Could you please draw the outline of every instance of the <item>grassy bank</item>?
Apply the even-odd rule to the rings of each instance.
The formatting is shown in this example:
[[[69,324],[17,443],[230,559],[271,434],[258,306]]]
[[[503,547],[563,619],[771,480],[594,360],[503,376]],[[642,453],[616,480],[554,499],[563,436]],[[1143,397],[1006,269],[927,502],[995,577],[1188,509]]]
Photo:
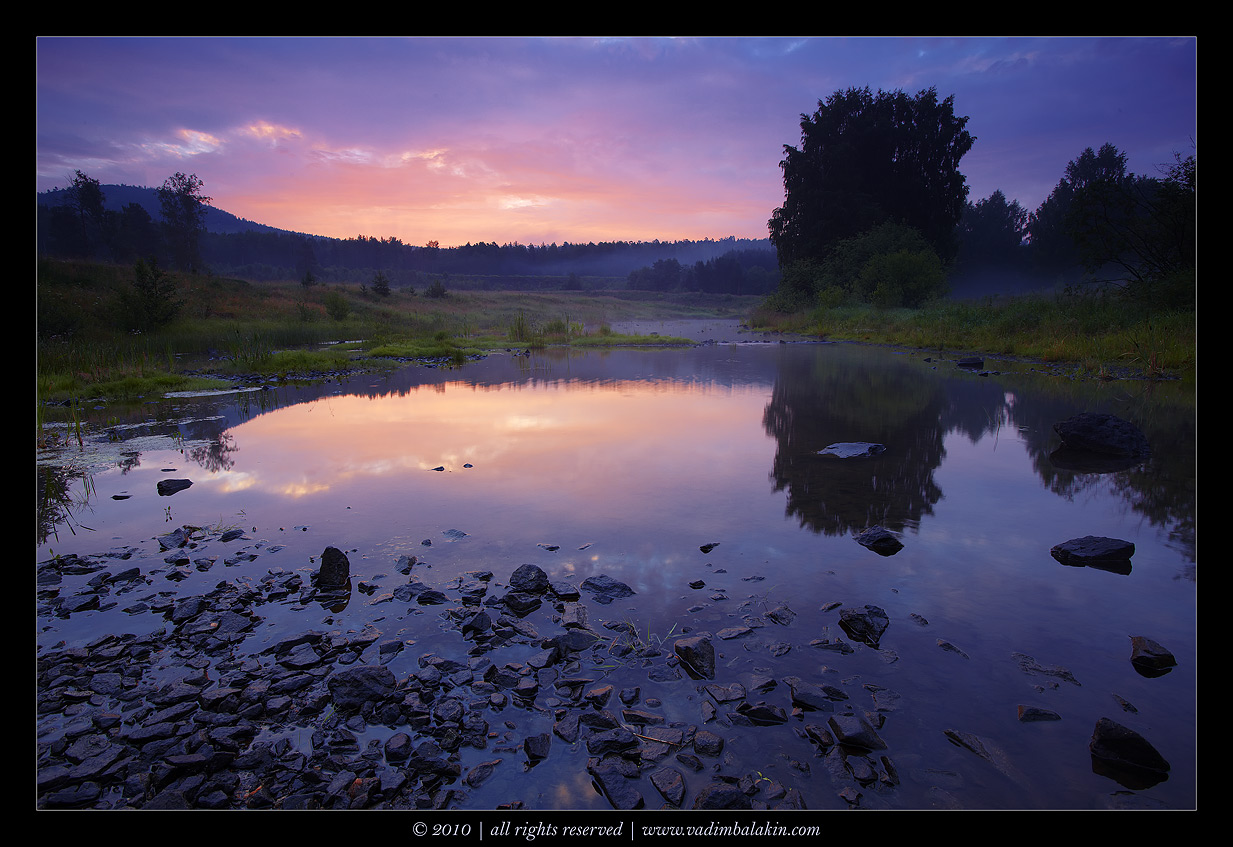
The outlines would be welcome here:
[[[763,308],[755,310],[750,321],[755,328],[807,334],[828,339],[893,345],[945,352],[998,355],[1073,366],[1080,374],[1103,379],[1128,374],[1145,377],[1194,379],[1197,366],[1196,319],[1193,311],[1149,313],[1116,296],[1049,295],[958,302],[943,302],[920,309],[881,309],[871,306],[843,306],[786,314]]]
[[[237,279],[169,274],[178,308],[173,319],[145,325],[135,322],[134,267],[43,260],[39,265],[38,298],[37,394],[40,401],[123,400],[222,386],[236,373],[255,373],[288,378],[310,373],[393,366],[397,359],[430,358],[461,363],[472,354],[505,347],[598,346],[687,343],[682,339],[620,335],[608,328],[615,322],[727,317],[746,319],[753,328],[807,334],[821,338],[897,345],[929,350],[1010,356],[1072,366],[1079,373],[1099,378],[1132,372],[1141,376],[1194,378],[1197,363],[1194,313],[1144,313],[1118,297],[1044,295],[939,304],[917,310],[846,306],[785,314],[768,309],[758,297],[624,291],[454,292],[436,298],[398,288],[381,297],[361,284],[304,287],[297,282],[253,283]]]
[[[305,287],[295,281],[252,283],[239,279],[167,274],[174,287],[175,316],[171,320],[141,323],[134,267],[81,262],[43,261],[39,263],[38,298],[37,394],[40,401],[66,402],[96,398],[131,399],[177,390],[199,390],[222,385],[234,373],[256,373],[289,378],[308,373],[393,366],[396,358],[428,358],[462,362],[471,354],[513,346],[536,347],[559,344],[590,346],[673,343],[673,339],[617,335],[607,328],[616,321],[745,316],[757,301],[748,297],[619,291],[495,292],[450,290],[441,298],[396,288],[387,296],[378,295],[362,284]]]

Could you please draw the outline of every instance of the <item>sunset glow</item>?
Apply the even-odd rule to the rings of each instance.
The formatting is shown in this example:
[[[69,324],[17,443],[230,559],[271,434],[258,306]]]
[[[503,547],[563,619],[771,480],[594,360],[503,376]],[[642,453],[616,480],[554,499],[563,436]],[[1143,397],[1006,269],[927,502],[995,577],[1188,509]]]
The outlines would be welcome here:
[[[842,87],[936,89],[951,96],[978,142],[961,164],[974,200],[998,190],[1034,210],[1084,148],[1111,142],[1129,154],[1129,170],[1147,175],[1197,145],[1197,45],[1194,38],[512,38],[50,38],[37,40],[36,185],[39,191],[66,186],[77,169],[102,182],[156,187],[175,172],[195,173],[216,207],[261,224],[318,235],[396,237],[409,244],[529,243],[767,237],[767,220],[784,199],[779,163],[784,146],[800,143],[800,115]]]

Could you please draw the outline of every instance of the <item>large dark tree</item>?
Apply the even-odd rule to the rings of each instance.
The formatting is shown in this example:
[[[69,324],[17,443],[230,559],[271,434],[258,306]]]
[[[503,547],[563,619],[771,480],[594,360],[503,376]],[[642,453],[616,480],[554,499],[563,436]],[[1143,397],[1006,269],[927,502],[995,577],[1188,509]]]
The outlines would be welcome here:
[[[1076,240],[1074,227],[1077,211],[1077,200],[1080,194],[1101,185],[1109,186],[1123,183],[1127,179],[1126,168],[1127,156],[1111,144],[1105,143],[1098,152],[1089,147],[1067,165],[1064,176],[1037,210],[1030,217],[1027,226],[1033,260],[1041,269],[1058,270],[1081,265],[1081,257]],[[1087,201],[1089,205],[1093,199],[1090,195]]]
[[[211,198],[205,196],[200,192],[204,184],[195,174],[187,175],[178,172],[166,180],[157,190],[168,244],[172,251],[175,264],[182,269],[195,271],[201,266],[200,241],[205,229],[205,218]]]
[[[1008,201],[1004,193],[999,188],[988,197],[967,205],[959,227],[959,253],[960,261],[970,267],[1004,266],[1015,265],[1021,258],[1029,213],[1016,201]]]
[[[781,163],[786,197],[783,207],[776,209],[769,223],[771,241],[777,249],[781,268],[797,261],[823,259],[836,244],[886,222],[909,225],[921,232],[944,261],[953,258],[956,249],[955,230],[965,208],[968,187],[958,168],[960,160],[976,141],[964,128],[969,118],[955,116],[953,96],[940,101],[933,87],[910,97],[902,91],[871,93],[868,88],[854,88],[832,94],[812,116],[801,115],[801,147],[785,146],[785,156]]]
[[[1082,267],[1096,282],[1117,284],[1138,298],[1160,305],[1191,305],[1196,257],[1196,164],[1194,156],[1181,158],[1166,168],[1160,180],[1126,172],[1127,156],[1108,142],[1097,151],[1089,148],[1069,163],[1062,180],[1029,221],[1030,245],[1040,264],[1049,267]]]

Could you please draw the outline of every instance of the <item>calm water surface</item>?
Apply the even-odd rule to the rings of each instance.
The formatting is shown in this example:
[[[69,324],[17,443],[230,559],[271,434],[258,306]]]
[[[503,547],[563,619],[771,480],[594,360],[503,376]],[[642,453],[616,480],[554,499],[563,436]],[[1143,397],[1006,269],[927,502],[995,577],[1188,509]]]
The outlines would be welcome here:
[[[682,350],[542,351],[526,356],[499,354],[455,370],[412,367],[384,377],[236,397],[169,401],[148,415],[179,422],[181,443],[146,450],[92,476],[89,499],[38,546],[38,561],[56,553],[96,554],[127,545],[155,555],[154,537],[182,525],[243,527],[255,559],[152,586],[184,595],[208,591],[221,580],[258,580],[272,570],[312,572],[324,546],[347,550],[354,580],[377,586],[338,611],[262,609],[266,628],[250,637],[255,649],[304,628],[376,628],[413,644],[392,666],[401,677],[422,653],[460,647],[431,617],[390,601],[399,556],[419,556],[414,577],[435,586],[456,585],[469,571],[492,571],[497,585],[527,561],[574,583],[602,573],[629,584],[636,596],[592,609],[592,626],[623,619],[668,642],[683,631],[712,633],[750,620],[764,624],[744,638],[718,642],[721,682],[743,681],[762,673],[844,684],[856,697],[886,688],[898,695],[880,730],[903,784],[874,802],[890,808],[1103,808],[1133,795],[1135,804],[1190,808],[1196,801],[1195,404],[1176,385],[1079,383],[1005,362],[986,361],[999,374],[980,375],[923,355],[837,344],[717,343]],[[1150,463],[1118,473],[1079,473],[1054,466],[1054,423],[1081,411],[1109,411],[1138,422],[1154,445]],[[790,723],[775,727],[722,727],[731,756],[803,793],[810,808],[840,807],[821,761]],[[476,794],[481,808],[519,797],[531,808],[607,808],[584,776],[584,752],[552,756],[528,777],[508,767]],[[1100,717],[1109,717],[1143,734],[1173,766],[1167,781],[1132,792],[1094,770],[1087,744]],[[39,622],[39,644],[84,643],[99,633],[160,630],[162,618],[128,615],[118,608]],[[1085,535],[1112,536],[1137,545],[1130,574],[1061,565],[1048,553],[1054,544]],[[835,604],[883,607],[892,621],[880,646],[842,655],[810,646],[817,639],[842,636]],[[659,697],[668,718],[700,725],[702,701],[695,682],[661,686],[642,680],[643,695]],[[1172,651],[1180,664],[1161,678],[1141,677],[1129,662],[1133,635],[1147,635]],[[853,534],[874,523],[896,532],[905,548],[887,558],[856,544]],[[877,459],[840,461],[817,453],[839,441],[874,441],[888,446]],[[999,757],[993,764],[948,741],[946,730],[978,734]],[[1078,684],[1024,671],[1016,654],[1069,670]],[[1051,708],[1061,721],[1020,723],[1019,705]],[[192,479],[191,489],[158,497],[155,482],[168,477]],[[526,713],[517,737],[551,726],[550,714]],[[765,611],[786,604],[796,615],[786,626],[765,622]],[[790,708],[786,684],[756,698]]]

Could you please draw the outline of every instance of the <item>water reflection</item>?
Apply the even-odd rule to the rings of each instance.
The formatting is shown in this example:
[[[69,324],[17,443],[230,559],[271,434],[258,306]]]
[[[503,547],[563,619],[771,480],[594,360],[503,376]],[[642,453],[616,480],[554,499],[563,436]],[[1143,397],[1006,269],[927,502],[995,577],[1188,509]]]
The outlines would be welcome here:
[[[722,646],[725,680],[817,676],[819,665],[842,665],[843,678],[902,694],[906,707],[887,719],[886,736],[905,772],[947,773],[965,782],[971,804],[1008,808],[1026,802],[1020,787],[981,783],[981,772],[941,732],[954,726],[995,739],[1033,775],[1034,806],[1082,804],[1088,797],[1086,751],[1092,725],[1118,693],[1155,722],[1153,738],[1172,763],[1172,802],[1189,802],[1184,776],[1193,761],[1195,497],[1193,400],[1157,386],[1076,384],[1023,370],[986,378],[925,357],[849,345],[711,345],[676,351],[546,352],[495,356],[454,371],[412,367],[392,374],[220,400],[169,400],[155,415],[180,434],[177,448],[144,449],[139,438],[122,443],[110,470],[97,471],[89,521],[96,537],[73,536],[80,554],[95,554],[119,540],[146,541],[181,524],[208,526],[242,513],[252,564],[225,548],[216,570],[167,584],[157,552],[146,561],[154,591],[208,591],[221,579],[257,585],[276,572],[308,579],[327,544],[348,551],[353,582],[345,594],[298,609],[269,602],[262,637],[277,638],[283,628],[378,629],[383,637],[417,644],[390,666],[401,676],[423,652],[459,650],[457,632],[440,628],[441,610],[397,601],[396,591],[414,579],[455,599],[477,571],[491,572],[493,592],[521,563],[534,562],[577,588],[589,575],[608,574],[638,592],[612,605],[591,604],[591,626],[629,619],[644,633],[707,631],[753,622],[750,635]],[[1100,474],[1055,464],[1053,424],[1079,411],[1111,411],[1141,424],[1154,448],[1150,462]],[[1130,575],[1061,566],[1048,555],[1052,545],[1090,532],[1129,538],[1138,548]],[[877,644],[842,655],[817,648],[844,630],[833,603],[882,609],[890,623]],[[597,803],[579,769],[556,759],[535,765],[544,804]],[[1126,637],[1144,630],[1179,656],[1178,668],[1153,680],[1129,671]],[[733,749],[760,768],[804,757],[794,734],[734,738]],[[880,557],[849,538],[873,523],[911,537],[893,558]],[[1068,667],[1083,684],[1052,689],[1024,673],[1016,654]],[[677,688],[632,678],[661,699],[672,720],[697,721],[697,704]],[[1038,703],[1067,715],[1057,726],[1026,732],[1011,716],[1019,703]],[[877,441],[887,452],[855,462],[818,456],[823,447],[842,441]],[[89,640],[90,619],[47,622],[46,640]],[[161,503],[153,487],[169,473],[194,485]],[[789,624],[768,621],[770,610],[785,607],[795,615]],[[133,624],[99,616],[96,626],[112,632]],[[902,788],[905,806],[928,800],[909,791]],[[417,555],[410,574],[395,563]]]
[[[942,418],[948,399],[941,381],[920,379],[920,369],[893,358],[871,359],[856,348],[835,345],[815,348],[812,355],[792,357],[783,361],[764,415],[765,428],[779,444],[771,472],[776,490],[787,491],[787,511],[798,517],[802,525],[828,535],[845,535],[876,524],[895,530],[918,525],[942,496],[933,476],[944,456]],[[829,443],[864,440],[888,446],[886,452],[868,459],[838,459],[818,455]]]
[[[944,496],[935,475],[947,457],[945,443],[948,435],[960,434],[973,444],[985,437],[1023,443],[1034,469],[1049,490],[1070,501],[1103,491],[1121,499],[1167,533],[1194,561],[1194,409],[1185,403],[1153,402],[1151,383],[1131,384],[1129,389],[1103,390],[1089,385],[1088,396],[1077,401],[1072,390],[1056,391],[1047,379],[1018,377],[1001,380],[925,368],[918,357],[873,354],[858,347],[833,345],[782,358],[764,416],[765,430],[778,441],[771,476],[774,486],[787,494],[787,511],[814,532],[843,536],[877,523],[895,531],[917,527]],[[1051,427],[1074,412],[1076,402],[1085,410],[1108,409],[1142,423],[1156,451],[1152,461],[1103,465],[1058,461],[1058,440]],[[818,454],[826,445],[843,441],[869,441],[887,445],[887,451],[872,458],[840,460]]]

